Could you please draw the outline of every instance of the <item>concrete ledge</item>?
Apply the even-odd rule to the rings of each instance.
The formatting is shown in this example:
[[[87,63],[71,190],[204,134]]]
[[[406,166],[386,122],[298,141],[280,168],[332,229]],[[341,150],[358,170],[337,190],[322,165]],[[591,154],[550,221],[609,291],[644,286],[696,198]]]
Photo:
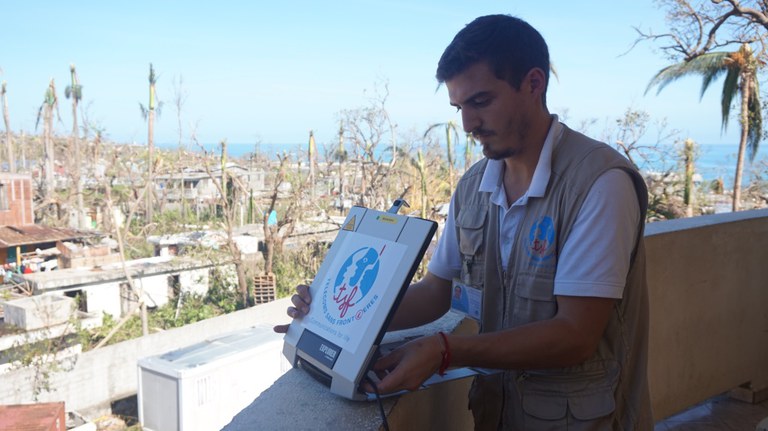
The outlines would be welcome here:
[[[3,303],[3,307],[5,315],[5,322],[13,325],[28,331],[60,324],[67,321],[72,314],[75,308],[75,303],[73,299],[65,296],[51,295],[39,295],[8,301]]]
[[[228,431],[265,430],[279,430],[290,429],[294,431],[328,429],[378,430],[382,425],[378,402],[352,401],[332,394],[329,389],[302,370],[291,369],[234,418],[224,429]],[[384,398],[382,402],[391,429],[471,429],[471,415],[467,409],[467,391],[472,378],[468,378],[438,385],[435,387],[403,395]],[[464,319],[458,314],[450,312],[435,322],[415,329],[386,333],[384,343],[423,335],[430,335],[439,331],[466,333],[476,330],[476,325]],[[450,394],[449,399],[440,399],[440,410],[430,411],[436,396]],[[421,425],[412,422],[420,417],[425,422]],[[414,414],[423,409],[427,414],[422,415]],[[454,426],[436,426],[443,422]],[[457,390],[446,391],[449,387]]]
[[[51,373],[49,382],[52,390],[37,395],[37,401],[42,402],[65,400],[68,409],[75,410],[87,415],[98,415],[109,412],[110,402],[136,394],[138,382],[137,369],[137,358],[159,354],[194,344],[202,340],[262,324],[272,325],[290,322],[285,310],[290,304],[290,298],[285,299],[249,308],[181,327],[122,342],[77,355],[75,364],[60,372]],[[26,367],[5,373],[0,378],[0,404],[19,404],[35,402],[35,396],[31,382],[35,382],[35,369]]]
[[[646,238],[661,234],[678,232],[690,229],[696,229],[706,227],[711,227],[728,223],[740,222],[750,220],[764,218],[768,217],[768,209],[760,209],[758,210],[753,210],[734,212],[706,215],[694,217],[668,220],[646,224],[645,234]]]

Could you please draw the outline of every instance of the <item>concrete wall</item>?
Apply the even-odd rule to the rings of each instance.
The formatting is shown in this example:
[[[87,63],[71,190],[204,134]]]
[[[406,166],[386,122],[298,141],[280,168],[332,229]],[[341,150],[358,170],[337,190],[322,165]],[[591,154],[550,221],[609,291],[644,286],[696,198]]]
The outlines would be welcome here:
[[[38,296],[28,297],[13,300],[2,303],[3,309],[5,316],[5,322],[18,327],[26,331],[38,329],[63,323],[67,321],[75,308],[74,300],[70,298],[54,295],[36,295]]]
[[[199,269],[195,270],[184,271],[179,274],[179,283],[183,290],[181,291],[195,294],[204,295],[207,291],[209,284],[209,269]]]
[[[749,382],[754,390],[768,388],[768,222],[768,210],[754,210],[648,224],[646,236],[650,305],[651,309],[649,377],[655,417],[660,420],[701,401]]]
[[[208,338],[262,324],[286,323],[285,311],[289,304],[285,299],[232,313],[175,329],[120,343],[78,355],[74,366],[64,364],[65,368],[72,367],[69,371],[53,373],[49,386],[55,390],[40,394],[37,401],[44,402],[65,401],[68,410],[99,412],[108,411],[109,402],[136,394],[138,385],[137,362],[139,358],[163,353],[197,343]],[[32,384],[34,377],[34,369],[21,369],[0,375],[0,404],[22,404],[35,402]]]
[[[81,289],[85,292],[86,298],[86,308],[89,313],[100,313],[102,312],[110,314],[116,318],[122,316],[120,282],[110,282],[100,285],[91,286]]]
[[[169,299],[169,279],[170,275],[166,274],[144,277],[142,277],[135,280],[137,289],[143,290],[143,294],[145,302],[149,307],[159,307],[168,303]]]
[[[646,238],[650,305],[650,342],[649,377],[654,417],[659,420],[746,383],[757,391],[768,387],[768,253],[768,209],[653,223],[647,226]],[[353,425],[354,429],[379,430],[381,425],[377,403],[357,403],[340,399],[300,370],[291,370],[279,379],[276,384],[239,414],[225,429],[229,431],[265,429],[313,430],[331,424]],[[423,429],[462,430],[471,429],[466,403],[470,380],[466,379],[395,398],[385,399],[384,406],[391,429]],[[312,421],[296,421],[290,399],[306,405],[305,417],[312,417]],[[269,417],[270,412],[283,413]],[[305,396],[313,401],[303,401]]]
[[[649,377],[655,418],[661,419],[711,397],[750,382],[757,391],[768,386],[768,254],[768,209],[653,223],[647,227],[647,247],[651,318]],[[258,323],[276,324],[285,321],[286,299],[210,320],[82,354],[71,372],[54,374],[51,384],[57,391],[41,395],[40,401],[66,400],[68,409],[84,409],[104,406],[104,401],[125,397],[137,392],[136,362],[138,358],[173,350],[225,332],[246,328]],[[290,370],[234,419],[226,430],[274,429],[322,429],[324,424],[340,429],[379,429],[380,422],[377,403],[360,403],[340,399],[300,370]],[[466,395],[469,381],[464,380],[384,401],[384,407],[393,429],[413,429],[412,424],[422,424],[424,429],[467,429]],[[31,370],[21,370],[1,376],[0,404],[31,402]],[[306,410],[300,422],[293,415],[297,405]]]

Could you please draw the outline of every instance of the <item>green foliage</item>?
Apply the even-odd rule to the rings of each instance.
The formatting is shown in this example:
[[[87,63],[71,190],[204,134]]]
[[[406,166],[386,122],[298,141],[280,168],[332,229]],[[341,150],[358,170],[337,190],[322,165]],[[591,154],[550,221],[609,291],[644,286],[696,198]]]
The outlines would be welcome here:
[[[200,295],[188,293],[182,293],[175,300],[148,312],[148,324],[151,333],[175,328],[228,313],[242,308],[236,291],[227,287],[216,277],[212,277],[212,285],[206,295]],[[117,319],[105,313],[102,326],[91,330],[78,327],[77,338],[82,345],[84,351],[93,348],[113,330],[118,323]],[[142,326],[139,314],[135,312],[110,339],[107,344],[113,344],[142,336]]]
[[[195,216],[191,211],[187,211],[187,215],[182,215],[180,209],[166,209],[153,215],[153,221],[156,225],[153,230],[158,233],[165,234],[169,234],[183,232],[187,231],[187,225],[193,225],[197,223]]]
[[[51,379],[54,374],[63,371],[70,371],[74,366],[76,361],[75,357],[61,358],[60,352],[73,344],[77,337],[68,336],[66,329],[61,336],[53,336],[50,330],[47,326],[34,335],[26,333],[22,340],[15,342],[8,355],[7,359],[12,365],[13,369],[29,368],[33,371],[32,384],[34,401],[37,401],[41,394],[52,390]]]
[[[273,269],[276,276],[276,294],[277,298],[282,298],[290,295],[295,291],[295,287],[299,284],[308,284],[314,277],[329,247],[328,243],[316,241],[311,241],[304,247],[291,252],[285,251],[276,255]]]
[[[206,296],[206,301],[214,306],[224,314],[232,312],[244,307],[240,302],[241,298],[237,290],[236,284],[229,283],[224,275],[215,269],[213,275],[210,280],[210,286]]]

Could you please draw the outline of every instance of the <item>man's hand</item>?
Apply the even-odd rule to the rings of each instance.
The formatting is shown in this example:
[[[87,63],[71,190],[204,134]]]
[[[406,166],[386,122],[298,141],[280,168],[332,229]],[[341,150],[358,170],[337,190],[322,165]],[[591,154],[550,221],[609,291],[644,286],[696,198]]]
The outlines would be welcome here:
[[[379,393],[391,393],[405,389],[412,391],[417,390],[421,384],[438,371],[442,360],[442,343],[437,334],[432,336],[418,338],[403,345],[378,360],[373,368],[379,375],[388,370],[377,386]],[[375,392],[369,383],[365,383],[362,388],[368,392]]]
[[[297,293],[292,296],[291,299],[293,306],[287,308],[287,314],[294,319],[298,319],[303,317],[309,312],[311,300],[311,296],[309,290],[309,286],[305,285],[300,285],[295,288]],[[286,333],[290,325],[286,324],[284,325],[278,325],[274,326],[273,330],[278,333]]]

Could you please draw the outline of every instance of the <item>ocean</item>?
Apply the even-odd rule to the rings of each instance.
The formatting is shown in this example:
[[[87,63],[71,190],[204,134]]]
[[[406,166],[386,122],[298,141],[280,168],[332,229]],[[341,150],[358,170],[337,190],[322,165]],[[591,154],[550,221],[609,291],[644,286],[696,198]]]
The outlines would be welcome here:
[[[732,187],[738,149],[738,144],[705,144],[699,145],[695,165],[696,174],[699,174],[703,182],[710,182],[716,179],[722,179],[726,188]],[[257,144],[227,143],[227,149],[228,157],[237,158],[245,157],[256,151],[270,158],[276,159],[276,155],[286,152],[296,157],[306,157],[306,143],[300,144]],[[674,169],[680,159],[679,151],[669,148],[667,157],[648,157],[649,162],[641,163],[637,160],[643,171],[663,171]],[[768,170],[768,143],[764,143],[760,147],[752,164],[745,156],[744,176],[741,183],[747,185],[753,171],[753,167],[762,172],[764,178]],[[218,144],[204,144],[206,151],[216,152],[220,151]],[[157,144],[160,149],[173,150],[177,148],[177,144]],[[319,147],[319,152],[321,159],[324,153],[323,149]],[[383,159],[388,161],[388,154],[383,154]],[[461,154],[456,157],[463,160]],[[192,146],[186,148],[194,150]]]
[[[733,180],[735,173],[738,150],[738,144],[712,144],[708,145],[704,144],[699,147],[695,165],[696,173],[701,174],[703,181],[711,181],[717,179],[723,179],[725,188],[731,188],[733,185]],[[754,171],[761,172],[764,179],[768,170],[768,143],[764,143],[758,149],[756,156],[751,163],[747,154],[745,154],[744,173],[743,172],[742,185],[748,185]]]

